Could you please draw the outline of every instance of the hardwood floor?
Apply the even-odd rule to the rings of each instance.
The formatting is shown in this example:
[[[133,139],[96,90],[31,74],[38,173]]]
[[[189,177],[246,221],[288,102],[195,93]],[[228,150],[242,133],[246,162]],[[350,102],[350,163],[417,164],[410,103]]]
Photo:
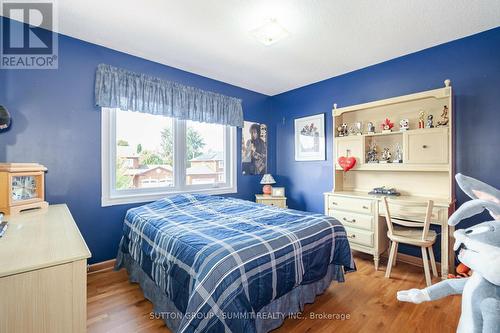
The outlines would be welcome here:
[[[355,260],[359,271],[347,275],[345,284],[333,283],[325,293],[317,297],[315,303],[306,306],[301,318],[288,318],[280,328],[272,332],[274,333],[329,332],[444,332],[455,332],[460,313],[461,296],[453,296],[434,302],[423,303],[418,305],[398,302],[395,295],[398,290],[426,287],[422,268],[398,262],[394,268],[390,279],[384,279],[385,266],[382,265],[378,273],[374,271],[371,258],[358,253]],[[126,272],[122,270],[118,272],[110,270],[88,274],[88,314],[87,327],[89,332],[170,332],[161,320],[150,319],[152,304],[145,299],[138,285],[129,283]],[[350,319],[343,320],[312,318],[311,315],[322,316],[332,314],[349,314]]]

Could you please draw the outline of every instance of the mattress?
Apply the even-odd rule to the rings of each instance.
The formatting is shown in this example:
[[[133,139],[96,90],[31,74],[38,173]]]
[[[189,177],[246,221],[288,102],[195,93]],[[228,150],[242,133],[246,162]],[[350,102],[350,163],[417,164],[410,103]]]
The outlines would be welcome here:
[[[239,199],[193,194],[171,196],[143,206],[131,209],[126,214],[116,268],[125,267],[123,257],[133,262],[154,285],[154,291],[162,293],[163,304],[155,304],[156,309],[168,309],[171,313],[168,319],[169,328],[176,332],[258,332],[259,320],[256,316],[263,309],[268,309],[279,300],[288,299],[291,293],[300,290],[314,290],[301,287],[324,281],[327,275],[339,281],[343,281],[343,272],[354,271],[355,267],[344,227],[335,219],[324,215],[262,205]],[[310,298],[310,295],[301,295],[301,299]],[[333,276],[331,270],[338,268]]]

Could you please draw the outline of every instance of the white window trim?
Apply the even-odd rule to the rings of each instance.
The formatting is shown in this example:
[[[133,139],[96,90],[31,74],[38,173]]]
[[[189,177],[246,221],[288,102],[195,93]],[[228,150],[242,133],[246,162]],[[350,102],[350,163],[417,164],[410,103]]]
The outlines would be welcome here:
[[[116,110],[103,108],[101,111],[101,189],[102,193],[101,202],[102,207],[125,204],[151,202],[162,198],[168,195],[183,193],[199,193],[215,195],[237,193],[237,136],[235,127],[230,127],[223,133],[226,137],[225,157],[224,164],[229,170],[226,183],[220,187],[207,188],[206,185],[185,185],[181,186],[177,185],[174,189],[148,188],[127,190],[113,191],[112,185],[115,184],[116,132]],[[185,135],[182,133],[176,133],[180,130],[185,132],[185,126],[174,126],[174,135],[176,138],[174,153],[174,184],[184,184],[185,180],[185,162],[180,152],[185,150]],[[175,172],[178,168],[181,172]]]

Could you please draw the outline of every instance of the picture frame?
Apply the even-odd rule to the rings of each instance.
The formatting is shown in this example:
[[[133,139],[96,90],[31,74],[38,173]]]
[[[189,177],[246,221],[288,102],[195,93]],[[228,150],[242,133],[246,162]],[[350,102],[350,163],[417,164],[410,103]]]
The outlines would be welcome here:
[[[285,188],[283,187],[272,187],[272,196],[283,197],[285,196]]]
[[[295,161],[318,161],[326,159],[326,149],[325,126],[325,113],[305,117],[294,119],[295,147]]]

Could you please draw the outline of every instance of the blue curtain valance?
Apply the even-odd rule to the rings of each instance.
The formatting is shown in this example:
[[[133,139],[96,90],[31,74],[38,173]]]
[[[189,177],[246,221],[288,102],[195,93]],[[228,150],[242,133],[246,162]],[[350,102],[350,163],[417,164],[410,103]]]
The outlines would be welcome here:
[[[160,79],[152,76],[136,73],[104,64],[99,64],[96,72],[95,91],[95,99],[96,105],[101,107],[118,108],[122,110],[127,110],[166,116],[181,119],[243,127],[243,120],[242,101],[239,99]]]

